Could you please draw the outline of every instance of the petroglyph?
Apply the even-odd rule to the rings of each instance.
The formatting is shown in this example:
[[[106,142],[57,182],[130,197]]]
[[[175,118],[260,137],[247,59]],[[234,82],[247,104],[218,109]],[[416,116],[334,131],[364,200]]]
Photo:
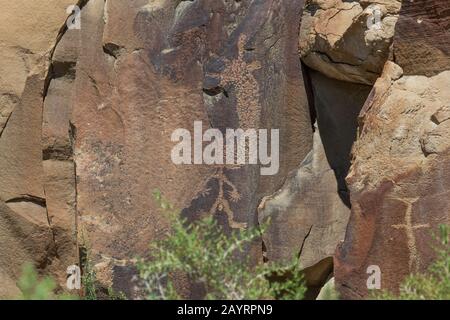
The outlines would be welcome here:
[[[431,226],[428,224],[419,224],[413,225],[412,220],[412,205],[420,198],[408,198],[400,200],[407,205],[407,207],[405,212],[404,223],[400,224],[390,226],[397,230],[404,229],[407,237],[409,253],[409,267],[410,271],[418,272],[420,265],[420,260],[419,260],[414,231],[420,228],[428,228]]]
[[[218,165],[214,174],[207,180],[209,181],[215,178],[218,182],[218,194],[208,214],[212,215],[216,212],[223,212],[227,215],[227,219],[229,226],[233,229],[244,229],[247,227],[247,223],[236,222],[234,218],[234,214],[232,208],[231,210],[230,202],[236,203],[241,199],[241,195],[234,183],[227,177],[225,173],[225,169],[234,170],[240,169],[242,167],[239,165],[230,165],[226,166],[222,165]],[[211,190],[205,186],[204,189],[199,196],[204,197],[210,195]],[[231,190],[227,192],[224,190],[227,185]]]
[[[261,114],[261,106],[259,103],[259,85],[252,72],[262,68],[259,61],[248,63],[245,61],[244,56],[246,39],[246,35],[241,35],[238,42],[238,58],[232,61],[226,60],[227,67],[225,69],[222,76],[222,82],[224,86],[231,84],[235,87],[237,102],[237,109],[240,127],[244,129],[254,128],[258,128]]]

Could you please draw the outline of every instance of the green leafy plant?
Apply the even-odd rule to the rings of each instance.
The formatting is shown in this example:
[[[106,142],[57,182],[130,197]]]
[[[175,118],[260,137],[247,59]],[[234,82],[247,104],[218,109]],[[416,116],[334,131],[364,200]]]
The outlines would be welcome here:
[[[205,294],[205,299],[225,299],[229,300],[254,299],[302,299],[306,290],[303,283],[302,274],[295,269],[296,261],[285,266],[266,263],[252,267],[248,260],[243,257],[245,248],[260,237],[261,231],[255,228],[234,232],[226,236],[222,229],[211,216],[191,223],[179,217],[179,212],[156,190],[153,195],[160,207],[171,219],[171,227],[166,238],[151,245],[150,255],[149,259],[140,259],[137,265],[148,299],[180,299],[174,284],[173,277],[177,275],[184,275],[192,282],[204,288]]]
[[[331,278],[322,288],[316,300],[339,300],[339,294],[335,288],[335,285],[334,278]]]
[[[450,257],[449,234],[450,227],[446,225],[441,225],[439,228],[439,237],[435,237],[438,242],[438,247],[435,248],[437,256],[436,260],[430,267],[428,272],[423,274],[414,274],[410,275],[404,280],[400,286],[399,294],[395,295],[390,292],[384,291],[375,295],[375,299],[396,300],[450,300]]]
[[[85,252],[86,252],[82,263],[83,267],[82,282],[84,296],[84,300],[97,300],[97,278],[95,270],[92,265],[92,261],[90,257],[90,251],[86,249]]]
[[[39,277],[38,273],[35,268],[32,264],[28,263],[23,266],[21,277],[19,279],[17,285],[21,291],[21,295],[17,299],[24,300],[74,300],[79,297],[71,295],[65,294],[56,294],[55,291],[57,287],[56,282],[52,278],[47,276],[42,278]]]
[[[125,300],[127,299],[126,295],[122,292],[117,292],[111,287],[101,289],[98,284],[97,275],[95,269],[93,268],[89,253],[86,256],[85,264],[84,262],[83,267],[82,284],[84,293],[83,300]]]
[[[83,300],[125,300],[127,299],[126,295],[122,292],[116,292],[112,287],[105,288],[100,286],[98,281],[96,272],[94,267],[89,243],[86,239],[83,232],[81,237],[83,245],[81,247],[81,254],[82,276]]]
[[[108,300],[127,300],[127,299],[126,295],[122,292],[117,292],[113,289],[110,286],[107,291],[108,293]]]

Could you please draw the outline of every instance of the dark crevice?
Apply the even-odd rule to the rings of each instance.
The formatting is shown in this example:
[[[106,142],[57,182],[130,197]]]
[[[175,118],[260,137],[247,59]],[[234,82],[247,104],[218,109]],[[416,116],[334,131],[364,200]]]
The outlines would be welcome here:
[[[71,17],[71,13],[66,19],[59,31],[55,41],[55,44],[50,52],[49,57],[50,64],[48,72],[44,83],[43,96],[43,101],[46,98],[50,84],[51,80],[55,78],[54,73],[54,65],[53,60],[54,54],[58,45],[64,36],[68,29],[67,24],[67,23]],[[79,0],[76,5],[77,6],[81,9],[90,1],[88,0]]]
[[[5,203],[14,203],[27,202],[35,204],[42,207],[46,208],[46,199],[31,195],[25,194],[5,201]]]
[[[229,96],[228,92],[222,87],[218,86],[217,87],[211,88],[203,88],[203,92],[208,95],[211,96],[216,96],[220,94],[222,94],[226,97],[228,98]]]
[[[46,216],[48,225],[52,236],[53,246],[52,254],[51,256],[54,257],[58,258],[58,255],[56,241],[56,236],[54,228],[52,226],[52,222],[49,215],[48,208],[46,204],[46,200],[47,196],[46,195],[45,184],[43,188],[45,198],[41,200],[43,200],[43,207],[45,208],[46,212]],[[46,258],[50,260],[50,255]]]
[[[303,78],[304,80],[305,89],[307,96],[307,98],[309,109],[310,118],[312,130],[314,133],[316,129],[314,125],[317,119],[317,114],[315,105],[313,89],[311,77],[308,71],[308,67],[302,62],[301,61],[301,66]]]
[[[124,48],[116,44],[112,43],[107,43],[103,45],[103,49],[104,53],[108,55],[113,57],[114,59],[118,59],[121,53],[121,52]]]
[[[298,253],[297,256],[299,258],[300,258],[303,251],[303,249],[307,239],[309,236],[312,230],[313,226],[314,225],[311,225],[307,233],[303,239],[303,240]]]
[[[63,77],[66,77],[70,79],[75,79],[76,71],[76,62],[58,61],[53,61],[51,66],[52,72],[52,76],[51,80]]]
[[[74,143],[76,138],[77,130],[73,122],[69,121],[69,135],[72,148],[72,151],[74,147]]]
[[[58,147],[52,146],[43,150],[43,159],[44,161],[49,160],[54,160],[65,161],[72,160],[73,158],[73,153],[72,148],[68,147]]]
[[[368,85],[347,82],[330,78],[322,74],[303,65],[304,71],[305,86],[308,93],[308,100],[310,105],[312,116],[311,115],[312,126],[316,121],[328,162],[330,167],[334,172],[338,186],[336,191],[343,203],[351,209],[350,193],[347,185],[346,178],[351,166],[351,153],[353,145],[357,138],[358,122],[358,117],[363,106],[371,91],[372,87]]]

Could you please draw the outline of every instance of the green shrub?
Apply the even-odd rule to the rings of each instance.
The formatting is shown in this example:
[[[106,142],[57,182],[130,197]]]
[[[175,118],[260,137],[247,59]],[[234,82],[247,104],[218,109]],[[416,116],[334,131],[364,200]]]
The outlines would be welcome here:
[[[212,217],[201,219],[193,223],[187,223],[186,219],[179,218],[179,212],[166,200],[162,197],[159,191],[155,191],[154,196],[160,207],[171,219],[171,228],[166,238],[151,245],[150,259],[139,259],[138,268],[148,299],[180,299],[172,280],[174,275],[184,275],[193,283],[201,285],[206,292],[205,299],[225,299],[229,300],[254,299],[302,299],[306,289],[303,283],[301,273],[295,269],[296,261],[285,266],[265,263],[252,268],[247,258],[243,258],[245,248],[260,237],[260,230],[253,228],[241,231],[236,231],[227,236]]]
[[[84,235],[86,233],[82,232],[81,240],[82,244],[80,252],[81,252],[80,259],[82,267],[82,278],[83,300],[125,300],[127,299],[126,295],[122,292],[117,292],[111,287],[106,288],[101,286],[98,281],[96,272],[94,267],[89,243]]]
[[[52,278],[47,276],[41,279],[40,279],[38,274],[35,268],[32,264],[28,263],[23,266],[21,277],[19,279],[17,285],[21,291],[21,295],[17,298],[20,300],[74,300],[79,297],[66,294],[56,294],[55,291],[57,287],[56,282]]]
[[[83,293],[82,298],[76,295],[62,294],[57,294],[56,291],[58,286],[53,278],[49,276],[46,276],[40,279],[39,275],[34,266],[30,263],[24,265],[20,278],[18,281],[18,286],[21,291],[21,295],[16,299],[23,300],[76,300],[80,299],[85,300],[99,300],[99,296],[97,293],[101,291],[98,287],[97,277],[91,261],[89,251],[86,250],[86,254],[83,260],[83,268],[82,283]],[[126,296],[121,292],[116,292],[111,288],[107,288],[105,293],[101,294],[101,299],[110,300],[126,300]]]
[[[84,296],[84,300],[97,300],[97,278],[95,270],[92,265],[92,263],[89,252],[90,251],[86,250],[86,255],[84,260],[82,264],[83,265],[82,284]]]
[[[435,262],[430,267],[428,272],[424,274],[413,274],[407,277],[400,286],[399,295],[395,295],[384,290],[381,294],[374,295],[376,299],[398,300],[450,300],[450,263],[449,226],[441,225],[440,228],[440,234],[438,238],[438,247],[436,248],[437,258]]]
[[[335,288],[335,285],[334,278],[331,278],[322,288],[319,293],[319,294],[316,299],[317,300],[340,300],[340,298],[339,294]]]

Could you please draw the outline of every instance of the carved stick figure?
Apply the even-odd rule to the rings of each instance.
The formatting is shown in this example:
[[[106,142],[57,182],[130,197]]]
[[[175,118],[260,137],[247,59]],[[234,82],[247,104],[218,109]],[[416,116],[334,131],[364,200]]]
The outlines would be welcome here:
[[[419,224],[413,225],[412,220],[412,207],[413,203],[417,201],[420,198],[407,198],[402,200],[407,206],[405,214],[404,223],[390,226],[397,230],[404,229],[407,237],[409,253],[409,267],[410,271],[419,271],[420,262],[418,256],[414,231],[420,228],[427,228],[431,226],[428,224]]]

